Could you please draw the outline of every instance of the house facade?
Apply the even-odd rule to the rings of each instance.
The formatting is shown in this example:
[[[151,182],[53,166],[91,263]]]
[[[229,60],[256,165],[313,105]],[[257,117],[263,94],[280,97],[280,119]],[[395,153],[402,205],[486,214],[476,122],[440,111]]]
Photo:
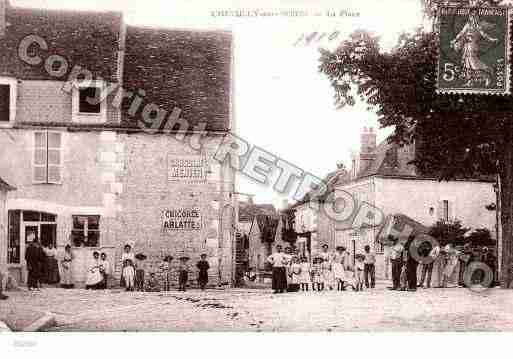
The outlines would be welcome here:
[[[315,225],[311,227],[314,238],[312,252],[318,251],[321,244],[328,244],[331,248],[344,245],[353,259],[356,253],[363,253],[364,245],[369,245],[377,254],[377,277],[387,278],[390,269],[388,263],[387,248],[376,240],[384,218],[396,214],[403,214],[426,226],[431,226],[439,220],[460,220],[463,225],[472,229],[486,228],[495,234],[496,222],[495,213],[486,209],[487,204],[495,203],[494,182],[486,179],[476,180],[472,179],[448,181],[442,181],[419,174],[411,162],[415,155],[415,145],[401,147],[386,142],[376,145],[376,134],[372,129],[365,129],[361,136],[361,147],[359,152],[353,155],[351,167],[347,169],[339,169],[325,178],[330,191],[340,190],[350,194],[359,208],[370,208],[378,214],[365,221],[366,225],[362,226],[360,221],[350,221],[338,222],[327,216],[317,203],[309,202],[296,206],[297,212],[301,212],[295,219],[309,218],[306,223],[313,221]],[[314,220],[310,219],[311,213],[315,213]]]
[[[119,278],[121,250],[125,244],[130,244],[136,253],[146,254],[146,269],[161,275],[161,263],[165,256],[188,256],[195,262],[203,252],[209,256],[211,282],[218,284],[232,283],[234,270],[233,255],[234,227],[236,203],[234,199],[235,173],[228,164],[215,158],[221,142],[233,128],[231,89],[232,42],[230,33],[135,27],[125,24],[120,13],[72,12],[11,7],[5,0],[0,0],[0,88],[0,176],[15,187],[6,197],[8,225],[4,232],[8,243],[1,256],[6,257],[9,274],[19,282],[26,282],[26,266],[24,255],[27,241],[37,238],[45,245],[53,242],[61,253],[66,245],[71,245],[74,256],[73,271],[76,283],[84,282],[88,264],[94,251],[105,252],[113,265],[115,278]]]

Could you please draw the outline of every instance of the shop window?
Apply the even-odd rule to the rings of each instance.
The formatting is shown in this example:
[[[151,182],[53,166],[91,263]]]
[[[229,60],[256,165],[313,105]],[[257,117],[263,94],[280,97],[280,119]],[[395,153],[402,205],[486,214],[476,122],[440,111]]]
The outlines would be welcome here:
[[[98,247],[100,238],[100,216],[91,215],[85,216],[81,215],[72,216],[73,227],[72,230],[72,244],[76,247]]]
[[[21,211],[17,210],[9,210],[8,213],[8,239],[7,258],[9,264],[20,264],[21,257],[20,236],[20,223]]]
[[[62,183],[62,134],[58,132],[44,131],[38,131],[34,133],[34,147],[33,170],[33,179],[34,183],[58,184]]]

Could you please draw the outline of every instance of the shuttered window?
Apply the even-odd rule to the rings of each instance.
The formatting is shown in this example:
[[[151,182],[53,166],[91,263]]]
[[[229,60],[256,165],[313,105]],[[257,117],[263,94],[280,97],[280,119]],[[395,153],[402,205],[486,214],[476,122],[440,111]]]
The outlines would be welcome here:
[[[62,134],[58,132],[44,131],[39,131],[34,133],[34,148],[33,171],[33,179],[34,183],[39,183],[58,184],[62,183]]]

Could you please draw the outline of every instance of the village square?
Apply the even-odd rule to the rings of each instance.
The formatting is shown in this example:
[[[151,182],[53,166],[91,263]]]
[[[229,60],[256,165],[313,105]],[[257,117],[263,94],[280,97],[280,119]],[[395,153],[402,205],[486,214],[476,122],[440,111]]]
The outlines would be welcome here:
[[[302,33],[291,40],[291,49],[328,41],[331,47],[314,49],[313,74],[325,81],[314,91],[336,98],[331,110],[343,112],[356,105],[368,105],[351,136],[352,150],[344,149],[343,142],[312,137],[312,145],[300,139],[298,126],[309,126],[276,115],[289,129],[281,135],[280,127],[260,129],[262,136],[281,136],[291,154],[309,149],[304,165],[243,136],[248,119],[240,115],[235,99],[248,80],[237,66],[237,31],[181,29],[161,26],[132,25],[120,11],[52,9],[20,6],[17,1],[0,0],[0,331],[174,331],[513,331],[513,105],[510,88],[511,8],[498,1],[418,1],[425,25],[400,36],[391,50],[383,50],[378,38],[362,29],[343,36],[339,31]],[[306,168],[329,157],[329,170],[319,173]],[[337,132],[320,116],[313,121],[320,124],[322,133]],[[340,10],[341,17],[359,19],[360,11]],[[231,11],[219,10],[214,17],[230,17]]]

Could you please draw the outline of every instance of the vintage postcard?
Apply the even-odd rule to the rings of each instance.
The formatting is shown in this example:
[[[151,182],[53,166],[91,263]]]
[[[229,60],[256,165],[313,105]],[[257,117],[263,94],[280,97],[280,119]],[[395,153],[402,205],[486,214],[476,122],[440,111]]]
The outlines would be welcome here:
[[[511,1],[360,0],[356,1],[253,1],[75,0],[0,0],[0,330],[6,339],[22,333],[119,332],[491,332],[513,330],[513,146],[513,99],[510,94]]]

